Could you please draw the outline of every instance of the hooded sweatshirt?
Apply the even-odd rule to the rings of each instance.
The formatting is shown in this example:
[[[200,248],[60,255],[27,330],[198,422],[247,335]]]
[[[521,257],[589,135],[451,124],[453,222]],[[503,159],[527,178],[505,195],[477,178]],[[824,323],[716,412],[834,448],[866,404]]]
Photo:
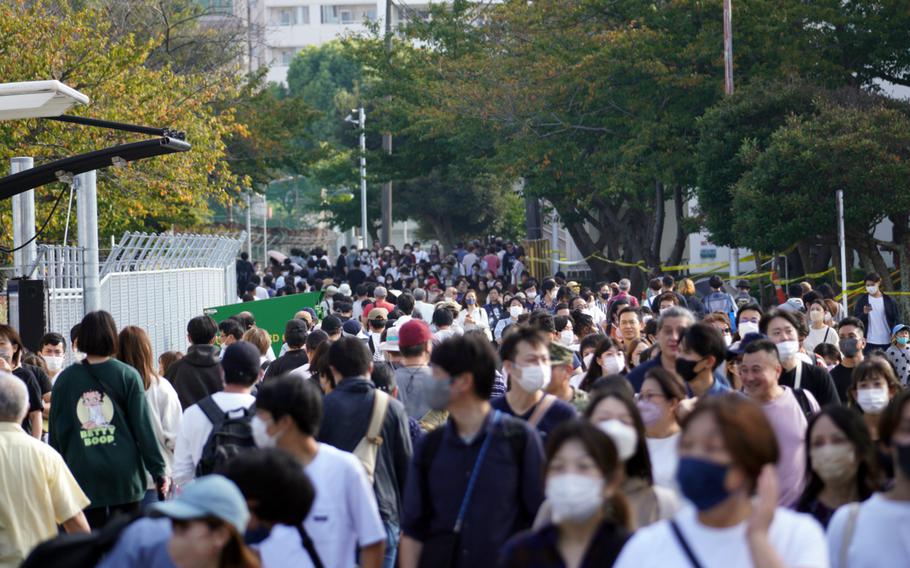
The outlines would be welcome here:
[[[222,391],[224,387],[223,376],[218,356],[220,350],[216,345],[193,345],[189,347],[187,355],[169,366],[165,373],[165,377],[171,382],[178,395],[181,405],[184,410],[204,398],[216,392]]]

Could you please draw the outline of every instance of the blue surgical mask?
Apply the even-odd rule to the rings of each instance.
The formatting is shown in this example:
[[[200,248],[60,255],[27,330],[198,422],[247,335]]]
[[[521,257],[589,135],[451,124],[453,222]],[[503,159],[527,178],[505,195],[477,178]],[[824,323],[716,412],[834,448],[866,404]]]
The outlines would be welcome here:
[[[680,457],[676,476],[682,495],[692,502],[699,511],[709,510],[726,500],[730,495],[724,485],[729,466],[695,458]]]

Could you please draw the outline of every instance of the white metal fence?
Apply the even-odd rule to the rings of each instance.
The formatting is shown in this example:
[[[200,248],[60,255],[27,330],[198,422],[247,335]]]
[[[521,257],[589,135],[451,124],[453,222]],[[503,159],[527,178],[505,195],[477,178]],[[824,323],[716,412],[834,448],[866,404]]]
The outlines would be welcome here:
[[[186,350],[186,324],[192,317],[202,314],[205,307],[237,302],[235,261],[246,235],[235,237],[209,235],[127,233],[113,248],[100,269],[100,306],[112,314],[119,328],[129,325],[141,326],[149,333],[155,357],[167,350]],[[45,279],[47,299],[47,328],[65,335],[83,316],[83,258],[81,248],[44,245],[39,247],[37,261],[30,271],[31,277]]]

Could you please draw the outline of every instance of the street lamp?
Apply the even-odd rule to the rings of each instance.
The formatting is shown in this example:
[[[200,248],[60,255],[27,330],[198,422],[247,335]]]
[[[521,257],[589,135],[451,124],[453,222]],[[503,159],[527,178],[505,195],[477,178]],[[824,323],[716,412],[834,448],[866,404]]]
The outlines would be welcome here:
[[[362,234],[360,248],[363,249],[367,247],[367,193],[366,170],[366,147],[365,124],[366,117],[364,107],[356,109],[352,109],[351,113],[345,119],[346,122],[357,125],[360,130],[360,174],[361,196],[361,228]]]

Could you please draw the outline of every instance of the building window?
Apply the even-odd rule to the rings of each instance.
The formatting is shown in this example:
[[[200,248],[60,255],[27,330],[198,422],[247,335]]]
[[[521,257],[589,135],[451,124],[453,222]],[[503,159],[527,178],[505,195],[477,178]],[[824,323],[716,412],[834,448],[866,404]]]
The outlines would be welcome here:
[[[323,5],[321,8],[321,22],[324,24],[340,24],[345,25],[362,23],[367,20],[376,20],[376,6],[372,4],[345,4],[343,5]]]
[[[201,0],[200,2],[205,14],[214,15],[214,14],[225,15],[233,15],[234,12],[233,7],[233,0]]]
[[[278,26],[290,26],[297,25],[297,10],[293,7],[280,7],[276,8],[270,8],[270,24]]]
[[[288,67],[291,63],[298,50],[295,48],[272,48],[272,59],[274,65]]]

